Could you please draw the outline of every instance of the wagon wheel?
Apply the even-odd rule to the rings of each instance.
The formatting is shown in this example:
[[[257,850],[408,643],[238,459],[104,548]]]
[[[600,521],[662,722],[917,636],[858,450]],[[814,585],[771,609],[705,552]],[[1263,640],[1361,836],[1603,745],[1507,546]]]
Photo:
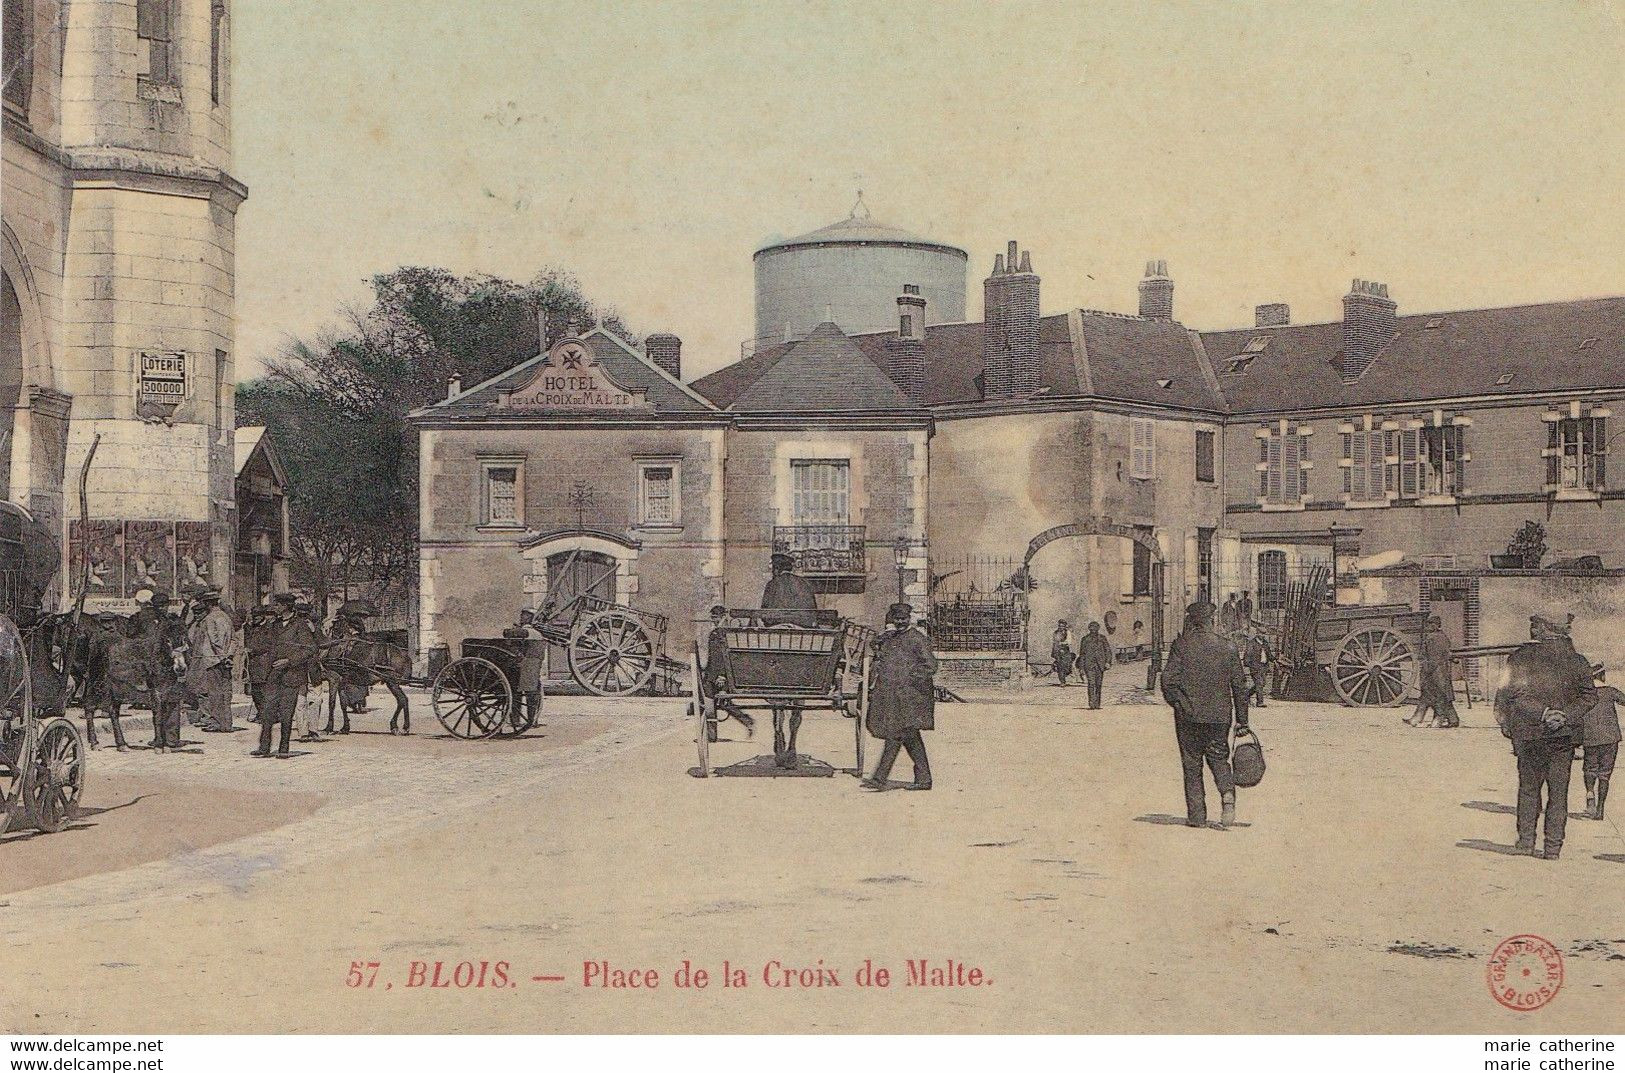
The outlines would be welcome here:
[[[1388,627],[1374,626],[1352,632],[1342,640],[1331,662],[1330,671],[1334,686],[1345,702],[1355,706],[1395,706],[1415,693],[1417,673],[1414,651],[1402,635]]]
[[[624,610],[608,609],[581,619],[572,628],[567,651],[569,665],[574,679],[584,688],[597,696],[614,697],[630,695],[645,685],[653,675],[656,659],[654,639],[642,622]]]
[[[0,768],[9,766],[9,786],[0,786],[0,835],[9,828],[14,811],[21,812],[24,807],[23,792],[28,773],[28,766],[25,761],[34,728],[32,704],[31,675],[25,651],[23,652],[19,686],[5,704],[0,706],[0,732],[8,721],[18,729],[14,742],[18,751],[16,756],[10,761],[6,759],[4,734],[0,733]]]
[[[434,679],[432,690],[432,705],[438,719],[448,732],[455,736],[470,739],[488,738],[500,731],[509,717],[514,701],[512,689],[505,675],[494,663],[479,657],[462,657],[446,665]]]
[[[699,777],[709,777],[709,747],[715,728],[714,708],[704,693],[701,675],[701,665],[696,642],[695,651],[691,659],[692,692],[690,713],[695,717],[697,751],[699,760],[698,771]]]
[[[32,756],[23,760],[28,766],[23,789],[24,804],[39,830],[49,833],[61,831],[77,814],[85,782],[86,750],[77,728],[66,719],[57,718],[49,721],[38,733]]]

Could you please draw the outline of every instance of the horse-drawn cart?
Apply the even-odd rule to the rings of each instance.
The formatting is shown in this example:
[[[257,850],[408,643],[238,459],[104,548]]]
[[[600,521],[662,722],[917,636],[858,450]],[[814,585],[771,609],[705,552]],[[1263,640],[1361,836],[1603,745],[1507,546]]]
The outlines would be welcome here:
[[[23,636],[9,617],[0,613],[0,834],[15,821],[48,832],[60,831],[76,816],[85,783],[87,749],[78,729],[64,717],[39,718],[33,704],[32,676]]]
[[[1276,691],[1286,699],[1337,700],[1352,706],[1396,706],[1419,693],[1419,662],[1420,632],[1427,615],[1404,604],[1327,605],[1329,576],[1318,570],[1308,583],[1295,584],[1289,592],[1275,647],[1279,671]]]
[[[710,751],[722,713],[760,711],[776,712],[830,710],[853,720],[855,755],[853,773],[862,777],[872,630],[829,613],[742,609],[728,611],[729,623],[715,628],[722,631],[722,646],[713,648],[712,661],[725,660],[725,667],[705,666],[696,642],[691,669],[692,696],[690,714],[695,720],[699,778],[711,775]]]

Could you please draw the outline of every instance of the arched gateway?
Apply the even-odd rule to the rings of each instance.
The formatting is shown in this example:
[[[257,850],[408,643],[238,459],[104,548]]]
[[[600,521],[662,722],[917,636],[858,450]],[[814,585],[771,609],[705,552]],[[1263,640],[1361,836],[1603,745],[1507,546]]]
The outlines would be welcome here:
[[[1093,517],[1048,528],[1031,539],[1028,545],[1023,562],[1022,576],[1030,576],[1030,566],[1035,556],[1048,545],[1058,540],[1075,537],[1104,536],[1122,537],[1144,547],[1149,554],[1151,565],[1150,592],[1153,608],[1150,624],[1150,642],[1151,654],[1147,677],[1147,689],[1153,688],[1161,671],[1164,635],[1164,583],[1165,559],[1153,533],[1146,529],[1114,522],[1108,518]]]

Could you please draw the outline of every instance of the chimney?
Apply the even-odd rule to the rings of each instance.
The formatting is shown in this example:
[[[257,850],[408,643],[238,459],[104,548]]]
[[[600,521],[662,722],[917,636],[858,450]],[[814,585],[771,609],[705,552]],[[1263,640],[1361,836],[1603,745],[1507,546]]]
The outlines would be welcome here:
[[[1029,251],[1019,251],[1017,242],[1011,240],[1006,255],[996,255],[992,273],[984,282],[984,398],[1024,398],[1040,388],[1039,314],[1040,278],[1033,272]]]
[[[447,399],[453,398],[462,392],[461,374],[457,373],[449,377],[447,383]]]
[[[1290,312],[1289,305],[1282,303],[1272,303],[1255,306],[1255,327],[1262,327],[1286,326],[1290,324]]]
[[[1389,298],[1387,284],[1355,279],[1348,294],[1343,299],[1343,344],[1341,358],[1341,376],[1346,383],[1357,380],[1395,336],[1397,331],[1397,304]]]
[[[1174,284],[1167,272],[1167,263],[1164,259],[1146,262],[1144,277],[1139,284],[1139,315],[1143,318],[1161,321],[1173,321],[1173,298]]]
[[[675,379],[681,380],[681,341],[678,336],[668,333],[653,333],[645,338],[644,345],[645,353],[651,362],[666,372]]]
[[[926,300],[921,296],[919,285],[905,284],[896,300],[898,311],[898,330],[895,338],[886,340],[885,353],[886,371],[892,380],[915,402],[923,403],[925,360],[924,349]]]

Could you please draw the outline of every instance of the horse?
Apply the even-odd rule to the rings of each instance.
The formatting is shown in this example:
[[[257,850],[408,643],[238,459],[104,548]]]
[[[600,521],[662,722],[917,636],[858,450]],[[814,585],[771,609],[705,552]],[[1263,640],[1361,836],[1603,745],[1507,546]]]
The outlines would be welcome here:
[[[384,685],[395,699],[396,707],[390,722],[390,733],[396,733],[398,721],[403,723],[403,733],[410,735],[410,703],[400,684],[412,671],[411,659],[401,647],[360,637],[348,637],[325,644],[319,659],[319,672],[329,686],[328,717],[324,733],[334,733],[335,709],[339,707],[340,692],[345,685],[367,688],[376,683]],[[342,728],[337,733],[351,733],[350,712],[346,706],[343,710]]]

